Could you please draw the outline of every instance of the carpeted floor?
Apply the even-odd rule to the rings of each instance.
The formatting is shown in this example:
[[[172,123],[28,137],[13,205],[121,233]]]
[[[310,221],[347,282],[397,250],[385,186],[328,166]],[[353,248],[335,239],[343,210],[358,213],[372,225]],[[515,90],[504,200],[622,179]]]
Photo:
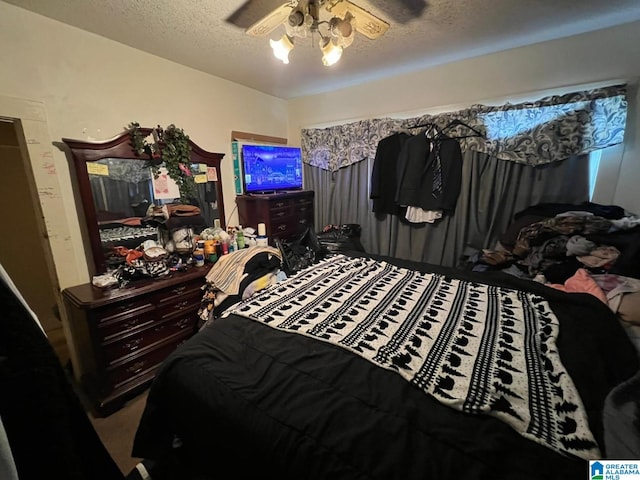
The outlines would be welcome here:
[[[144,408],[148,392],[146,391],[131,400],[121,409],[107,417],[102,418],[98,418],[88,415],[102,441],[114,460],[120,468],[123,474],[127,475],[141,459],[131,457],[131,452],[133,441],[140,418]]]

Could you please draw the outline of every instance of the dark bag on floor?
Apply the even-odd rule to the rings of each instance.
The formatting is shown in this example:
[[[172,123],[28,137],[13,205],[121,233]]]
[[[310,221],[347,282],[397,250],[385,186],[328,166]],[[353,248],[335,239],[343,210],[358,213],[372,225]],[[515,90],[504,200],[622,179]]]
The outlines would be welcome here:
[[[366,252],[360,241],[361,229],[360,224],[344,224],[339,226],[335,225],[328,225],[318,235],[318,240],[325,249],[333,253],[351,251]]]
[[[319,243],[315,233],[308,227],[298,238],[292,241],[283,241],[279,239],[275,239],[274,243],[281,253],[283,270],[287,275],[292,275],[303,269],[308,267],[320,260],[326,255],[327,251]]]

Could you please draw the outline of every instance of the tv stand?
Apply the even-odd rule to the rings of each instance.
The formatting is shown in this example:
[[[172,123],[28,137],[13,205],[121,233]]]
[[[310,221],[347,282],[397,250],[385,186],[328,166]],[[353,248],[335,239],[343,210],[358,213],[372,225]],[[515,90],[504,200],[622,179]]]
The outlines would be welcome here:
[[[308,190],[298,190],[286,192],[278,192],[271,194],[253,194],[237,196],[236,201],[238,209],[239,222],[243,227],[248,226],[257,229],[258,223],[264,223],[270,245],[274,245],[274,241],[277,237],[282,240],[291,240],[303,233],[307,227],[314,228],[314,191]]]

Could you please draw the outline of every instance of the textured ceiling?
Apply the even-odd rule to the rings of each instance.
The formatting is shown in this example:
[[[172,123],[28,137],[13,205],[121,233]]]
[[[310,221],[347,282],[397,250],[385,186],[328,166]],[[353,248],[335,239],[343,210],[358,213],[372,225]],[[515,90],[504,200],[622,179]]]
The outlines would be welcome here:
[[[150,53],[281,98],[290,98],[323,92],[430,66],[640,20],[640,0],[415,0],[414,4],[424,4],[421,15],[410,19],[398,0],[352,0],[358,5],[387,20],[392,25],[382,37],[373,41],[357,33],[353,46],[346,49],[339,63],[331,67],[323,67],[317,41],[298,41],[290,56],[290,64],[284,65],[272,56],[268,38],[278,39],[284,32],[282,26],[266,38],[249,37],[241,28],[224,21],[243,4],[244,0],[3,0],[9,3]]]

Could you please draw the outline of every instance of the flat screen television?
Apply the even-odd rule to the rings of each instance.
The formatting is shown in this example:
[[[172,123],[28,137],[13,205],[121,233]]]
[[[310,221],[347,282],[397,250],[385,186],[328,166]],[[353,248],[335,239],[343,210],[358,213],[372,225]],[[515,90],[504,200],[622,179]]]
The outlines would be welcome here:
[[[274,193],[292,190],[302,190],[302,155],[300,147],[277,145],[244,144],[241,149],[243,185],[245,194],[258,193]]]

